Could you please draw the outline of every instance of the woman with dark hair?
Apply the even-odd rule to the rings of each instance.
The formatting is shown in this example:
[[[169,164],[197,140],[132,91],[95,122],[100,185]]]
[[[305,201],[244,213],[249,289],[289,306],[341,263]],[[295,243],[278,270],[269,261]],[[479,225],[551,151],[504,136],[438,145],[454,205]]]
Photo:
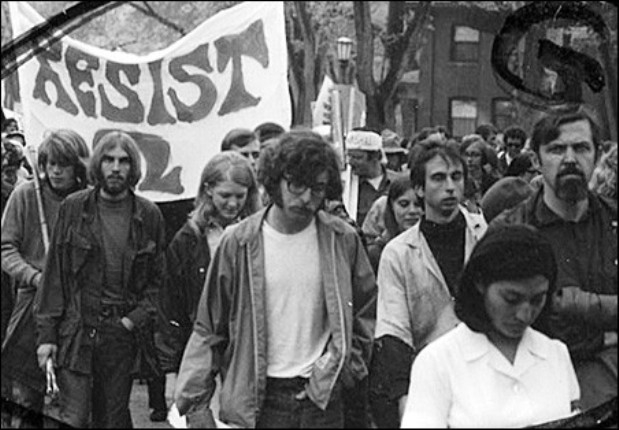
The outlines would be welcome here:
[[[499,176],[497,172],[498,161],[495,152],[481,136],[477,135],[468,135],[463,137],[461,146],[460,147],[461,153],[467,165],[468,171],[468,179],[465,188],[465,197],[473,203],[478,205],[486,191],[498,180]]]
[[[379,260],[385,245],[393,238],[405,230],[413,226],[421,217],[423,209],[410,180],[409,176],[403,176],[393,181],[390,186],[389,191],[387,196],[382,196],[374,202],[363,225],[364,233],[367,225],[369,229],[370,214],[378,213],[383,219],[384,229],[376,235],[368,235],[367,249],[373,269],[377,274]]]
[[[456,314],[462,322],[454,329],[431,343],[419,353],[412,367],[408,398],[402,422],[402,428],[455,427],[524,427],[564,418],[576,413],[580,390],[566,345],[560,341],[549,338],[531,327],[534,322],[542,323],[548,313],[556,286],[557,266],[551,246],[536,230],[525,225],[491,229],[475,247],[463,271],[456,300]]]
[[[538,161],[534,153],[528,151],[515,156],[515,157],[507,168],[505,175],[507,177],[519,177],[528,183],[530,183],[532,179],[540,173]]]

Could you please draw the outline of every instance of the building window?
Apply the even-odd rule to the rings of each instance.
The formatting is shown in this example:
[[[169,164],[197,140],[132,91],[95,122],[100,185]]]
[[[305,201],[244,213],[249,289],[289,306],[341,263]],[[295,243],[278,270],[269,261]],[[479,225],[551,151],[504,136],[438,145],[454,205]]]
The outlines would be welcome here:
[[[514,103],[510,99],[496,98],[492,102],[492,122],[498,129],[502,131],[511,125],[515,124],[516,112]]]
[[[478,30],[465,26],[454,26],[452,32],[453,36],[452,39],[451,60],[458,62],[477,62],[479,54],[480,33]]]
[[[477,101],[473,99],[452,99],[450,102],[450,118],[452,134],[455,137],[462,137],[468,134],[474,133],[476,127],[478,110],[477,107]]]

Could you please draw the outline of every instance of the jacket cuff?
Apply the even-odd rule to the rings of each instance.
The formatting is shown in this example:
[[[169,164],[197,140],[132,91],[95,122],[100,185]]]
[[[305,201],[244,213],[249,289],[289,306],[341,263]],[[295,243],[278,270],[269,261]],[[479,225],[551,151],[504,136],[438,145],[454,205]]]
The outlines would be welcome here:
[[[136,327],[143,327],[148,324],[150,317],[149,313],[139,306],[133,310],[126,315],[124,315],[133,322]]]
[[[27,279],[27,285],[25,286],[35,286],[34,284],[34,280],[37,275],[41,272],[30,266],[27,270],[28,272],[25,278],[21,278],[23,279]]]
[[[46,344],[46,343],[58,345],[57,335],[55,329],[51,328],[52,329],[40,329],[39,327],[39,332],[37,342],[37,346],[42,344]]]

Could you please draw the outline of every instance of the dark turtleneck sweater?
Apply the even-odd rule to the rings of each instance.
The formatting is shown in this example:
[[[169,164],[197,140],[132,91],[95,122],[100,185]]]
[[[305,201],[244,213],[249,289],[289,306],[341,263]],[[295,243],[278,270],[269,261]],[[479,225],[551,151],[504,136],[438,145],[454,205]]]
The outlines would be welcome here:
[[[439,224],[428,220],[424,217],[421,221],[420,228],[438,264],[452,296],[455,296],[455,290],[459,275],[463,267],[464,261],[464,254],[466,221],[462,213],[458,210],[458,214],[451,222],[444,224]]]

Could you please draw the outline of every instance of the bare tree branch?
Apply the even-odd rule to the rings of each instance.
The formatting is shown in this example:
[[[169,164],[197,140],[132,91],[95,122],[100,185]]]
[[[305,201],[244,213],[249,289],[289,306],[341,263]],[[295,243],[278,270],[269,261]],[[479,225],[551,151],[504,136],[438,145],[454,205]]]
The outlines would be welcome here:
[[[133,7],[147,16],[152,18],[156,20],[163,25],[177,32],[182,36],[186,36],[186,31],[180,26],[170,21],[163,17],[152,8],[146,1],[141,1],[142,5],[135,2],[129,2],[129,5]]]
[[[420,40],[430,13],[431,6],[431,2],[420,2],[417,7],[413,16],[408,18],[406,28],[402,36],[398,42],[398,49],[393,49],[390,61],[390,67],[386,77],[380,86],[379,90],[386,100],[395,94],[396,86],[403,76],[405,69],[409,63],[410,59],[419,48]]]

